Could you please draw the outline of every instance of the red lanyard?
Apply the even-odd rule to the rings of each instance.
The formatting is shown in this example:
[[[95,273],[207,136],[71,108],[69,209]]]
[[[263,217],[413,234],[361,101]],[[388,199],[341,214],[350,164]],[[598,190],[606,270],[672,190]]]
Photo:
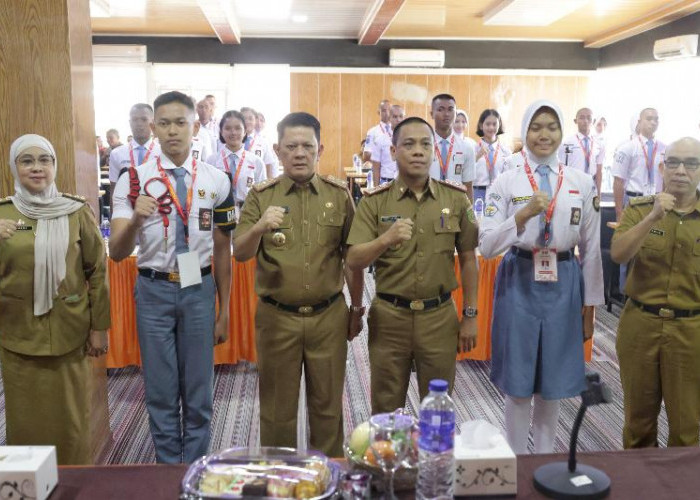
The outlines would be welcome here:
[[[559,192],[563,182],[563,165],[559,163],[558,182],[556,191],[550,202],[546,211],[545,218],[544,238],[545,248],[548,244],[550,236],[550,225],[554,209]],[[524,169],[534,193],[540,189],[534,178],[526,156],[523,150],[521,152],[525,161],[524,165]]]
[[[152,140],[150,145],[142,161],[142,164],[147,162],[148,159],[153,149],[156,140]],[[129,145],[129,152],[131,164],[132,168],[133,167],[137,166],[134,159],[133,150],[133,146],[131,142]]]
[[[484,147],[484,143],[481,139],[481,147],[484,152],[484,156],[489,172],[493,172],[495,165],[497,161],[499,150],[500,149],[498,141],[495,142],[495,150],[494,155],[493,162],[490,162],[488,155],[488,150]]]
[[[157,165],[162,181],[166,185],[178,213],[183,223],[185,231],[185,239],[188,244],[189,236],[189,228],[188,230],[189,214],[191,209],[194,186],[196,181],[197,167],[196,161],[193,157],[192,164],[192,182],[188,190],[185,208],[182,207],[179,199],[166,173],[161,164],[160,157],[157,157]]]
[[[243,164],[245,157],[246,151],[245,148],[236,168],[235,176],[232,180],[232,185],[235,190],[240,173],[242,164]],[[226,172],[230,174],[231,172],[227,159],[227,156],[222,148],[221,153]]]
[[[588,137],[589,142],[588,151],[584,147],[582,142],[577,133],[576,137],[582,150],[584,153],[584,158],[586,162],[586,171],[588,174],[590,167],[590,163],[592,151],[593,149],[592,138]]]
[[[390,138],[392,137],[393,133],[393,132],[389,127],[391,126],[387,125],[386,125],[389,130],[385,130],[384,125],[381,121],[379,125],[380,127],[381,132]]]
[[[654,144],[651,155],[651,160],[649,159],[648,152],[644,144],[638,135],[638,139],[642,148],[645,158],[646,165],[648,170],[652,170],[658,144],[657,141],[653,141]]]
[[[438,137],[436,134],[435,152],[438,158],[440,166],[442,177],[443,180],[447,178],[447,172],[449,164],[449,160],[451,156],[453,148],[455,135],[453,133],[452,135],[449,148],[446,159],[443,159],[440,150],[437,145],[439,135]],[[445,139],[439,138],[440,142]]]

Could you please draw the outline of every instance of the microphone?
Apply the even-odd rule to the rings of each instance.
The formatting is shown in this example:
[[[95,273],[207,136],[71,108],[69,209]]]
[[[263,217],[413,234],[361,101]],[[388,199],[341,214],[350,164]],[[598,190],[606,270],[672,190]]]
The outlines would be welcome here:
[[[555,462],[539,467],[535,472],[533,480],[535,488],[544,495],[551,498],[586,499],[599,499],[605,497],[610,493],[611,480],[603,471],[584,464],[577,464],[576,457],[576,449],[579,430],[588,406],[612,402],[612,396],[608,387],[601,381],[598,373],[591,372],[586,375],[586,388],[581,394],[581,405],[571,431],[569,457],[568,462]]]

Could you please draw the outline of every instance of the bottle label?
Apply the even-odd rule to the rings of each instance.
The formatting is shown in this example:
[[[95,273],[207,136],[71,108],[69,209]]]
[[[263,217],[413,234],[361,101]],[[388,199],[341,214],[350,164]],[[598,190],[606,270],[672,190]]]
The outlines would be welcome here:
[[[454,412],[441,411],[435,410],[421,410],[419,426],[420,433],[419,440],[419,448],[424,451],[435,452],[439,453],[452,450],[454,446],[455,418]]]

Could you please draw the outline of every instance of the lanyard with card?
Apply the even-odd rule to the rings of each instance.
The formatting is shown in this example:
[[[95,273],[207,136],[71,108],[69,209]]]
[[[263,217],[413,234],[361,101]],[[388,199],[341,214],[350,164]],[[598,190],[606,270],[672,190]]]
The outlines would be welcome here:
[[[576,137],[581,148],[584,153],[585,166],[586,168],[586,173],[589,173],[591,156],[593,150],[593,146],[591,138],[588,138],[589,142],[587,143],[589,144],[588,149],[585,148],[580,138],[577,133]]]
[[[189,252],[178,254],[177,257],[180,287],[184,288],[202,283],[202,278],[198,252],[194,251],[189,251]]]
[[[192,205],[193,192],[197,173],[197,166],[196,159],[193,158],[192,163],[192,181],[187,193],[186,206],[183,208],[171,183],[166,173],[161,164],[160,157],[157,158],[157,167],[162,181],[166,186],[167,188],[173,203],[183,223],[185,234],[185,240],[189,245],[189,215]]]
[[[657,150],[658,145],[657,141],[653,141],[653,148],[651,152],[651,157],[647,149],[639,136],[638,135],[638,139],[641,147],[644,154],[646,166],[649,172],[649,179],[651,179],[651,175],[650,171],[654,168],[654,162]]]
[[[489,174],[489,179],[492,180],[493,176],[494,168],[496,164],[499,152],[500,146],[498,141],[490,145],[494,148],[494,155],[492,163],[489,158],[489,154],[488,149],[484,147],[484,141],[481,139],[480,143],[484,158],[486,163]]]
[[[546,247],[544,248],[533,248],[534,280],[537,282],[554,282],[558,281],[558,277],[557,254],[556,249]]]
[[[446,179],[449,165],[454,143],[455,136],[453,134],[450,141],[449,149],[447,153],[447,157],[443,158],[437,144],[439,141],[444,140],[435,135],[435,152],[439,162],[441,173],[441,179]]]
[[[561,163],[559,166],[557,188],[551,199],[545,214],[545,221],[544,236],[545,246],[547,246],[549,241],[551,230],[551,221],[559,192],[563,182],[563,177],[564,167]],[[534,178],[526,156],[524,152],[522,152],[524,160],[524,169],[534,193],[539,190],[538,185]]]
[[[155,139],[153,139],[145,155],[141,163],[142,164],[146,163],[153,149],[155,143]],[[129,153],[130,157],[131,167],[133,167],[137,166],[134,157],[133,150],[133,146],[131,142],[129,145]]]
[[[247,151],[244,149],[240,159],[236,168],[235,176],[232,179],[232,185],[235,192],[235,190],[240,173],[245,157]],[[227,159],[227,156],[222,149],[221,153],[226,172],[230,174],[231,172]]]

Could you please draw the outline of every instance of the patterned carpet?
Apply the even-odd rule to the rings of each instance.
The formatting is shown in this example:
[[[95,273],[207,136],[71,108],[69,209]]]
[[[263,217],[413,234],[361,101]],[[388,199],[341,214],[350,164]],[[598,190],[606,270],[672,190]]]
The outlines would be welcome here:
[[[234,446],[255,446],[259,444],[259,407],[257,399],[258,382],[256,366],[246,363],[218,366],[215,370],[215,396],[211,443],[211,451]],[[156,461],[144,403],[144,389],[140,369],[131,367],[110,371],[108,382],[110,421],[115,442],[102,458],[101,463],[150,463]],[[588,410],[579,437],[579,450],[588,451],[621,449],[622,417],[622,395],[614,346],[619,310],[614,309],[612,314],[598,307],[595,330],[594,360],[588,364],[588,369],[599,373],[614,395],[614,403],[594,407]],[[502,394],[489,382],[489,362],[461,361],[457,366],[454,398],[456,403],[458,423],[480,417],[502,428],[504,424]],[[368,419],[370,414],[369,391],[369,362],[367,348],[367,328],[349,345],[343,406],[346,436],[358,424]],[[578,398],[563,401],[555,447],[560,451],[567,451],[570,428],[579,406]],[[415,375],[411,380],[407,407],[415,414],[419,405]],[[5,443],[4,392],[0,392],[0,445]],[[367,278],[364,294],[364,303],[369,304],[374,293],[373,281]],[[305,416],[300,409],[298,438],[303,443],[306,437]],[[663,443],[667,434],[666,415],[662,410],[660,420],[660,436]],[[302,390],[300,408],[305,406]]]

